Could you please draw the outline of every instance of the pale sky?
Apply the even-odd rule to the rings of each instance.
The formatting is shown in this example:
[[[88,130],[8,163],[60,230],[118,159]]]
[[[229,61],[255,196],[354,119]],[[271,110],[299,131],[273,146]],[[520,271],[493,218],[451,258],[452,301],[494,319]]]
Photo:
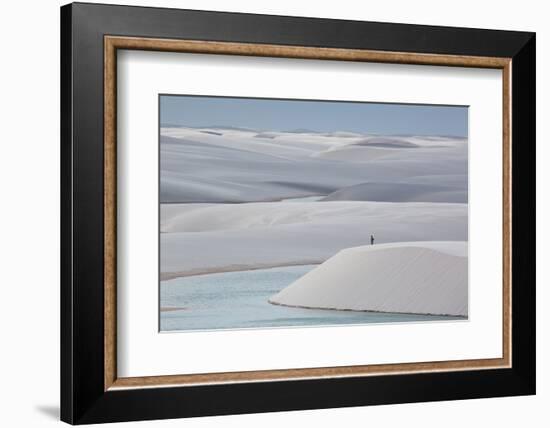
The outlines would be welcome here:
[[[320,132],[347,131],[363,133],[394,135],[398,134],[415,135],[440,135],[465,137],[468,133],[468,106],[452,106],[326,101],[312,101],[198,96],[160,95],[160,121],[163,126],[167,124],[194,127],[225,126],[249,128],[260,131],[291,131],[297,129],[304,129]]]

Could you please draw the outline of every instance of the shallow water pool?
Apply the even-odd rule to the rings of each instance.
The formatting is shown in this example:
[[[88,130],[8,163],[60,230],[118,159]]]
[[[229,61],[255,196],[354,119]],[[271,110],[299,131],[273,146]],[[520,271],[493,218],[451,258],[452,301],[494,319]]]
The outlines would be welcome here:
[[[296,308],[270,304],[268,299],[306,273],[313,269],[317,265],[306,265],[221,273],[184,277],[161,282],[160,291],[160,331],[211,330],[257,328],[319,326],[352,324],[434,321],[461,319],[461,317],[345,311]]]

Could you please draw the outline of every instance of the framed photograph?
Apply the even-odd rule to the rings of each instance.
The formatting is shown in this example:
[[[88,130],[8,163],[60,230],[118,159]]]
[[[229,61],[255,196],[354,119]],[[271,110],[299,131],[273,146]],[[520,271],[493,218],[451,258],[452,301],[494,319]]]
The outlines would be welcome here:
[[[75,424],[535,394],[535,37],[533,33],[75,3],[61,8],[61,191],[62,197],[61,368],[61,420]]]

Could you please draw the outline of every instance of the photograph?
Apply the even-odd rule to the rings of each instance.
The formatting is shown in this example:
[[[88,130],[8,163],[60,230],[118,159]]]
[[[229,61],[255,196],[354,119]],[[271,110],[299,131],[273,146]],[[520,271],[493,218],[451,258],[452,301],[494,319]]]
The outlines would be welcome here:
[[[230,97],[163,94],[159,95],[159,149],[160,331],[177,331],[318,326],[463,320],[468,319],[468,106],[399,104],[340,101]]]

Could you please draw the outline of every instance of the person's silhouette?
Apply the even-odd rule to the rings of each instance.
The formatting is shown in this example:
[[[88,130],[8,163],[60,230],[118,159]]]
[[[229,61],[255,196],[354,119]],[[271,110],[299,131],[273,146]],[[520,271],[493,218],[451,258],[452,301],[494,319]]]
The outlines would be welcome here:
[[[374,237],[371,233],[370,237],[370,241],[371,245],[374,245]]]

